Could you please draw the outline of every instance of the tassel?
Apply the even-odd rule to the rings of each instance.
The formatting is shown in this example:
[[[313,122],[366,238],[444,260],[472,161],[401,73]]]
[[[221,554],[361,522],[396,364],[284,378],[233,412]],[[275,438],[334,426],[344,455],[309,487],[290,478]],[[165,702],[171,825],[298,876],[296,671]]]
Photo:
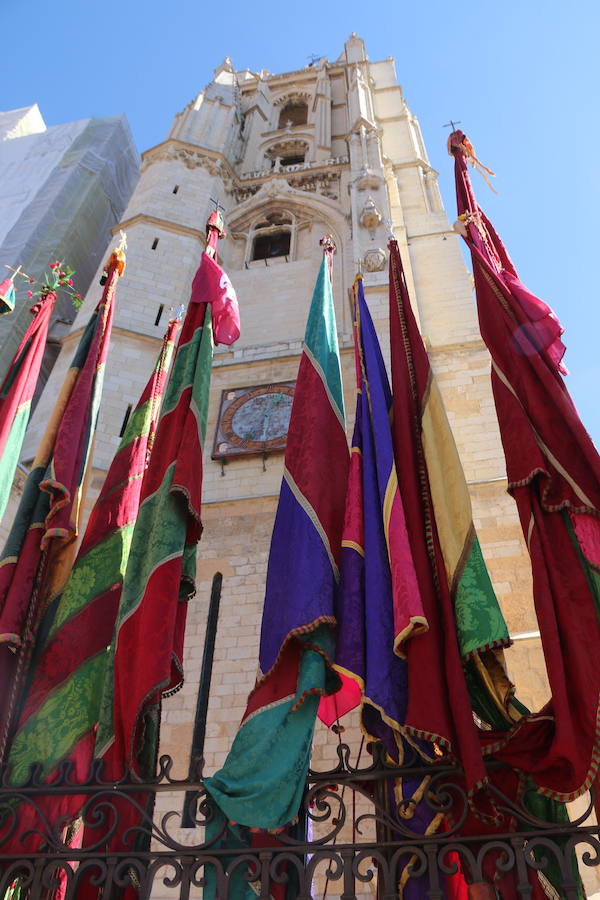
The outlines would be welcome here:
[[[491,183],[487,175],[495,177],[495,173],[483,164],[477,157],[472,144],[463,132],[453,132],[448,139],[448,152],[451,156],[456,149],[460,150],[474,169],[479,172],[494,193],[498,193]],[[457,136],[462,136],[461,140],[456,140]]]

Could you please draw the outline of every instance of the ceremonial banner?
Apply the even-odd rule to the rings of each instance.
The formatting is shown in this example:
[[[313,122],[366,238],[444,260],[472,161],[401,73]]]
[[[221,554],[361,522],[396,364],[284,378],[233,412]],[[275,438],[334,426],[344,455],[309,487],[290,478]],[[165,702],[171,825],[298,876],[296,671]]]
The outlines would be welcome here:
[[[390,422],[392,401],[388,378],[375,329],[364,296],[362,277],[358,277],[354,286],[354,326],[357,398],[342,547],[342,587],[336,610],[338,624],[335,659],[337,669],[360,686],[362,732],[371,740],[382,741],[389,761],[397,765],[419,763],[419,753],[432,760],[434,753],[432,746],[422,740],[411,747],[401,733],[405,721],[410,673],[404,656],[408,644],[419,641],[428,624],[423,613],[402,502],[399,493]],[[403,809],[402,832],[393,834],[392,839],[401,841],[407,832],[416,835],[433,833],[440,825],[444,816],[433,814],[422,801],[430,778],[426,776],[388,780],[391,819],[401,822],[396,811]],[[409,879],[410,853],[398,862],[400,896],[423,897],[426,889],[423,879]],[[350,706],[346,681],[342,692],[322,700],[319,716],[329,725]]]
[[[360,685],[360,691],[353,694],[356,702],[362,701],[362,720],[364,729],[371,738],[384,740],[389,755],[397,761],[398,751],[390,729],[398,732],[406,714],[407,673],[404,648],[411,637],[426,630],[428,626],[422,609],[398,484],[390,426],[391,392],[378,340],[364,296],[363,281],[359,276],[354,286],[354,328],[357,402],[342,542],[342,586],[336,608],[337,632],[335,660],[337,669]],[[343,691],[322,700],[319,715],[329,726],[348,709],[350,696],[346,680]]]
[[[0,315],[10,314],[14,310],[15,302],[15,298],[14,275],[6,278],[0,282]]]
[[[471,251],[481,333],[492,357],[492,385],[507,467],[508,489],[515,500],[531,560],[534,598],[552,696],[550,703],[538,713],[526,717],[506,736],[486,735],[485,750],[531,774],[542,791],[561,800],[570,801],[588,787],[596,776],[600,755],[598,730],[600,693],[600,630],[598,618],[600,591],[600,458],[581,422],[561,376],[564,346],[561,340],[562,329],[551,309],[524,287],[500,239],[477,204],[467,170],[467,162],[476,158],[464,133],[456,130],[449,138],[449,148],[454,157],[460,231]]]
[[[53,307],[57,295],[50,291],[41,295],[31,309],[33,317],[25,333],[0,389],[0,521],[4,513],[9,498],[14,476],[30,414],[31,403],[37,382],[45,347]]]
[[[473,720],[472,705],[484,721],[492,714],[509,723],[520,716],[512,701],[512,688],[504,672],[501,649],[509,644],[508,631],[494,593],[473,526],[469,495],[458,454],[435,379],[411,307],[397,243],[390,241],[390,328],[393,400],[392,428],[400,494],[404,505],[410,545],[428,630],[408,644],[406,652],[410,672],[419,672],[419,679],[409,678],[405,726],[408,734],[436,742],[462,763],[471,792],[486,779],[477,730]],[[471,676],[468,691],[463,665]]]
[[[124,267],[124,254],[118,249],[111,256],[108,279],[101,298],[83,333],[29,473],[18,510],[0,561],[0,679],[9,687],[0,700],[0,759],[4,753],[15,705],[22,686],[21,680],[28,665],[32,645],[41,615],[64,586],[73,559],[88,463],[90,459],[102,390],[104,367],[110,339],[116,283]]]
[[[127,766],[139,776],[152,776],[158,740],[158,726],[161,697],[178,689],[183,680],[182,659],[187,600],[195,593],[196,546],[201,534],[202,451],[207,419],[213,348],[213,325],[210,302],[216,303],[214,333],[215,342],[232,343],[239,335],[239,316],[235,294],[227,277],[210,253],[214,253],[219,231],[209,222],[208,252],[204,252],[192,286],[192,293],[164,399],[152,454],[143,482],[137,518],[132,536],[102,700],[95,753],[104,759],[106,777],[119,778]]]
[[[170,320],[155,367],[135,409],[132,413],[91,515],[72,570],[64,589],[47,610],[37,634],[31,669],[17,729],[12,741],[8,761],[12,768],[12,778],[15,783],[24,782],[30,763],[41,763],[45,776],[51,776],[60,762],[67,758],[75,764],[73,781],[86,780],[93,755],[95,732],[108,658],[134,526],[138,513],[141,488],[152,447],[179,322]],[[66,798],[70,808],[76,808],[78,797]],[[52,809],[53,817],[67,811]]]
[[[207,789],[230,823],[228,847],[250,839],[239,834],[241,826],[272,830],[282,829],[297,818],[310,758],[313,732],[320,696],[335,691],[340,683],[332,669],[334,642],[335,596],[338,589],[344,507],[349,455],[345,433],[341,374],[330,270],[333,243],[324,238],[325,254],[317,279],[309,314],[288,432],[284,473],[270,548],[260,646],[260,673],[233,745],[222,769],[204,782]]]

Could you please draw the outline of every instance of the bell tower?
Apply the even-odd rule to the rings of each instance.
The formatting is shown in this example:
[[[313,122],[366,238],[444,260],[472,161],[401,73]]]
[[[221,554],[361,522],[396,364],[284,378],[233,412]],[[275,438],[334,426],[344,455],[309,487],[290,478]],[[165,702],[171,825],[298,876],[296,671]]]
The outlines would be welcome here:
[[[91,496],[96,495],[119,441],[120,432],[149,375],[172,307],[185,303],[204,243],[204,223],[216,203],[224,210],[228,233],[219,250],[240,302],[242,335],[234,346],[216,348],[204,462],[204,533],[199,546],[197,592],[188,612],[184,688],[163,706],[162,751],[173,754],[181,776],[187,771],[210,587],[215,572],[224,574],[205,750],[207,772],[221,766],[254,683],[268,551],[282,472],[287,403],[295,380],[308,308],[321,254],[318,239],[327,232],[335,239],[334,290],[349,426],[354,415],[352,325],[349,295],[358,264],[363,268],[366,295],[385,355],[389,356],[387,246],[390,228],[398,239],[415,311],[441,388],[471,490],[475,520],[487,562],[512,633],[524,636],[508,656],[515,673],[528,672],[519,682],[521,700],[538,706],[544,698],[543,662],[535,632],[527,559],[513,502],[506,494],[503,458],[489,382],[489,360],[478,331],[471,280],[442,204],[436,173],[430,165],[419,126],[397,81],[394,60],[370,61],[361,38],[352,33],[337,60],[319,59],[304,68],[278,74],[236,69],[228,57],[215,69],[213,79],[176,118],[165,141],[143,153],[141,179],[115,232],[128,232],[127,270],[120,284],[95,452]],[[63,345],[61,355],[34,416],[24,456],[30,460],[81,331],[98,297],[97,278]],[[261,431],[248,412],[260,398],[268,420]],[[333,761],[336,748],[316,735],[316,754]]]

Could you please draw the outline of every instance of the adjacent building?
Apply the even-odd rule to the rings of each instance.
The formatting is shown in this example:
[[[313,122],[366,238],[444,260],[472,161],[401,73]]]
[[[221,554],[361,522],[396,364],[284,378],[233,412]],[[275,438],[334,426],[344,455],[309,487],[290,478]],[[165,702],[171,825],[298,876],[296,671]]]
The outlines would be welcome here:
[[[18,266],[33,277],[39,278],[53,259],[64,259],[76,272],[76,288],[85,295],[108,246],[111,228],[121,217],[139,176],[139,159],[125,115],[102,118],[93,118],[47,127],[36,104],[29,107],[0,113],[0,270],[6,275],[5,265]],[[0,381],[4,375],[30,319],[25,282],[17,279],[18,299],[14,313],[0,319]],[[75,316],[73,305],[67,298],[56,303],[49,341],[41,373],[40,389],[45,383],[59,351],[58,339],[67,331]]]

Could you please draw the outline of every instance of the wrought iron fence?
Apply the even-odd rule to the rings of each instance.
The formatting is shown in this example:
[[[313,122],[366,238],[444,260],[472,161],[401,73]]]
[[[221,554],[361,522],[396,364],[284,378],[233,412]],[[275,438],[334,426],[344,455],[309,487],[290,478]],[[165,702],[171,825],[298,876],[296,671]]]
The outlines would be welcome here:
[[[43,782],[40,767],[33,768],[26,783],[13,787],[5,771],[0,788],[0,897],[18,886],[21,898],[46,899],[59,888],[67,900],[83,895],[83,887],[100,892],[103,900],[121,897],[126,888],[135,888],[140,898],[205,896],[228,900],[249,890],[261,900],[284,896],[303,900],[327,896],[352,900],[366,894],[386,900],[403,896],[411,883],[421,885],[420,895],[439,900],[446,894],[447,879],[461,867],[470,882],[495,883],[499,894],[510,892],[529,900],[537,880],[549,897],[563,896],[571,900],[581,897],[575,849],[586,868],[600,864],[599,827],[587,824],[594,800],[574,822],[547,822],[530,812],[524,795],[517,800],[491,785],[486,796],[498,819],[493,835],[487,827],[472,830],[477,817],[457,770],[445,765],[421,766],[416,758],[401,767],[390,766],[380,745],[374,745],[367,763],[359,768],[351,765],[349,746],[339,743],[337,764],[328,770],[309,772],[299,825],[276,835],[251,833],[226,822],[207,795],[200,770],[183,780],[173,777],[172,759],[161,757],[156,778],[143,783],[128,776],[115,784],[104,781],[101,766],[94,767],[85,783],[74,781],[72,769],[65,765],[51,787]],[[428,780],[420,802],[427,806],[429,820],[444,814],[444,829],[419,834],[409,801],[397,801],[398,779]],[[193,829],[182,829],[183,806]],[[74,804],[80,814],[74,825],[72,811]]]

